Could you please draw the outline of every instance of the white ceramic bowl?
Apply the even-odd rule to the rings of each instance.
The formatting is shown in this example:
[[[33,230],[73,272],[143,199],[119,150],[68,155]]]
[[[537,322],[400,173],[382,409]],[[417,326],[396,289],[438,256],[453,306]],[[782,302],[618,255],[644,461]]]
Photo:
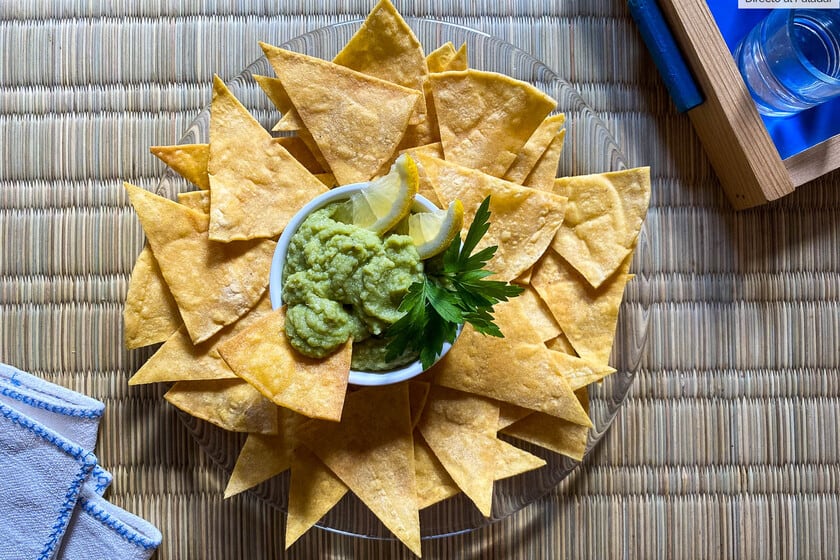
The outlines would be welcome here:
[[[294,215],[284,230],[278,241],[272,261],[269,278],[270,299],[273,308],[277,308],[283,305],[282,298],[283,272],[287,253],[291,239],[305,219],[313,212],[324,207],[330,203],[346,199],[355,192],[366,187],[369,183],[356,183],[335,188],[313,199]],[[407,380],[416,376],[425,371],[418,359],[417,360],[400,368],[384,372],[350,371],[349,382],[354,385],[373,386],[387,385]],[[416,195],[414,206],[415,211],[432,211],[438,209],[433,203],[421,195]],[[449,350],[452,345],[445,343],[437,359],[443,357]]]

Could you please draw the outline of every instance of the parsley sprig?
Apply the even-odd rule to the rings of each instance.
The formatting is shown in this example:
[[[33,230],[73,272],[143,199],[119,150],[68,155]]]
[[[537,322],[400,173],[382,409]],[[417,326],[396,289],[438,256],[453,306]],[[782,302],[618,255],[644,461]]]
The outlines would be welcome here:
[[[522,293],[523,288],[506,282],[485,279],[494,273],[484,268],[497,251],[497,246],[487,247],[473,254],[479,242],[489,229],[489,195],[481,204],[463,242],[458,235],[439,258],[428,262],[424,281],[411,284],[399,307],[405,314],[386,331],[385,335],[389,340],[386,350],[386,360],[390,361],[409,352],[418,352],[424,369],[430,367],[446,342],[454,342],[459,324],[469,323],[478,333],[503,338],[503,333],[494,322],[493,307],[496,303],[503,302]]]

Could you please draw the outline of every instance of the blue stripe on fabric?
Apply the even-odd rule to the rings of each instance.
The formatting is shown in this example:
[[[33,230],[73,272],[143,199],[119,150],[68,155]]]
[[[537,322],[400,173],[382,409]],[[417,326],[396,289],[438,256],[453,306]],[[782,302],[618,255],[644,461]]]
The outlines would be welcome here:
[[[81,487],[90,474],[97,462],[95,455],[64,439],[23,415],[15,410],[0,403],[0,415],[27,430],[71,456],[79,462],[81,467],[67,491],[58,516],[52,526],[52,531],[38,559],[45,560],[51,558],[66,528],[79,497]]]
[[[147,550],[154,549],[160,545],[160,540],[147,537],[139,533],[134,529],[95,504],[83,497],[79,497],[79,503],[86,512],[99,521],[111,529],[126,541]]]
[[[94,419],[102,418],[103,410],[93,409],[86,409],[78,407],[67,407],[53,404],[19,392],[13,389],[6,387],[0,387],[0,394],[23,403],[31,407],[43,409],[55,413],[67,416]],[[61,398],[54,395],[48,395],[57,398]]]

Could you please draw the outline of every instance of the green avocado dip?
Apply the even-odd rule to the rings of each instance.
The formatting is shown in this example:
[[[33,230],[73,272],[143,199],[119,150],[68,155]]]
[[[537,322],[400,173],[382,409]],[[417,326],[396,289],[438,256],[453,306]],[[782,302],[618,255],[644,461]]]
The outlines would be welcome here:
[[[383,238],[369,230],[336,220],[335,216],[342,203],[336,202],[312,213],[301,225],[290,241],[283,273],[282,299],[286,307],[286,334],[292,346],[307,357],[321,358],[331,354],[352,337],[354,342],[351,368],[362,371],[387,371],[416,359],[417,355],[405,355],[390,363],[385,360],[386,340],[380,335],[403,315],[397,308],[411,284],[423,280],[423,267],[411,238],[406,235],[386,234]]]

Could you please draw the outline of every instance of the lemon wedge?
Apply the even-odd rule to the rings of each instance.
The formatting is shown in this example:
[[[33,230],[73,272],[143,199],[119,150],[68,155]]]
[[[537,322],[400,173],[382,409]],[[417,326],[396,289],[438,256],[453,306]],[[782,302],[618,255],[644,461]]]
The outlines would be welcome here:
[[[399,156],[387,174],[370,182],[369,186],[352,195],[349,200],[349,207],[350,219],[353,224],[375,232],[380,235],[388,231],[409,214],[419,186],[419,177],[417,167],[413,159],[404,153]]]
[[[411,236],[421,260],[430,258],[444,251],[459,234],[463,225],[464,209],[461,200],[453,200],[446,210],[440,210],[432,212],[423,212],[411,214],[408,219],[408,234]]]

